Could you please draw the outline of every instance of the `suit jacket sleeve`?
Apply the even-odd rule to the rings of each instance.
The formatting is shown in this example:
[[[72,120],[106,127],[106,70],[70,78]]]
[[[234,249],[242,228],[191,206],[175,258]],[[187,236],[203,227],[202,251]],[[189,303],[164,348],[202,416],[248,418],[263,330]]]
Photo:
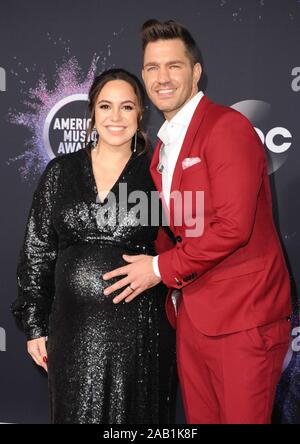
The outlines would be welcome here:
[[[175,278],[181,281],[183,287],[191,282],[184,282],[182,278],[192,273],[198,277],[203,275],[248,241],[252,231],[255,218],[258,194],[262,183],[263,171],[266,165],[264,150],[254,129],[246,118],[233,110],[229,110],[218,119],[211,131],[204,154],[208,170],[211,197],[214,210],[214,214],[201,237],[183,237],[183,241],[170,250],[159,255],[158,263],[163,282],[168,286],[178,288]]]
[[[53,297],[54,291],[54,271],[56,260],[58,247],[57,236],[52,223],[52,214],[54,203],[55,193],[59,172],[59,164],[58,159],[54,159],[47,166],[41,178],[34,194],[27,222],[23,244],[19,256],[17,271],[18,296],[11,307],[13,315],[20,321],[28,341],[48,334],[48,318]]]

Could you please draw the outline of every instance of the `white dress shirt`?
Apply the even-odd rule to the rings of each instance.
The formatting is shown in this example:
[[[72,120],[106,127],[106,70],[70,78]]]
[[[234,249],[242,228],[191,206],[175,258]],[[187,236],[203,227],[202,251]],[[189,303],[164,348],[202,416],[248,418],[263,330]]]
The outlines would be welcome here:
[[[170,195],[173,176],[174,171],[179,154],[188,128],[194,113],[200,101],[204,94],[201,90],[180,109],[180,110],[170,121],[166,120],[158,131],[158,137],[163,142],[160,149],[159,162],[158,170],[162,173],[162,190],[167,207],[169,208]],[[158,256],[153,257],[153,269],[156,276],[161,277],[158,265]]]

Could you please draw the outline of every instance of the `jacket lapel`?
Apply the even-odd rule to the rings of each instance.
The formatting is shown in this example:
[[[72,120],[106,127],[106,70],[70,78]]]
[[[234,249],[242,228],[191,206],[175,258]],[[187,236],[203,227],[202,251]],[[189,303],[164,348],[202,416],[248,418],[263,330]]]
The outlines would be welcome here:
[[[186,134],[175,166],[170,192],[177,190],[179,190],[182,176],[182,161],[189,155],[193,142],[201,124],[206,111],[212,102],[204,95],[194,113]],[[159,165],[160,149],[163,141],[158,141],[154,151],[150,166],[150,171],[156,188],[161,195],[162,196],[162,174],[157,171],[158,163]],[[168,221],[171,227],[174,228],[174,202],[170,202],[170,214],[169,212],[163,198],[162,198],[162,202],[165,213],[170,219]]]
[[[183,171],[182,166],[182,162],[185,158],[189,157],[189,155],[193,142],[201,124],[204,116],[207,109],[212,103],[205,95],[201,100],[195,111],[187,131],[175,166],[171,187],[171,193],[175,190],[179,190]]]

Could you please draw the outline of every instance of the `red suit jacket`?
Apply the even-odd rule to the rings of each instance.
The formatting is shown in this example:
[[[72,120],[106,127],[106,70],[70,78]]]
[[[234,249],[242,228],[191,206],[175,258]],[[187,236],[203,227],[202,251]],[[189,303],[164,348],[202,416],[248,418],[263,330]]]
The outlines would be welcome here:
[[[233,109],[215,104],[204,96],[195,111],[187,132],[174,170],[171,191],[192,191],[192,204],[184,205],[185,195],[181,205],[176,204],[176,199],[170,201],[170,228],[176,241],[175,246],[161,227],[155,244],[159,255],[158,264],[163,282],[170,288],[166,304],[168,319],[175,327],[176,316],[170,296],[173,288],[181,290],[184,305],[193,324],[202,333],[213,336],[247,329],[266,324],[287,316],[291,313],[290,280],[280,244],[273,221],[271,196],[264,149],[253,127],[245,117]],[[187,235],[187,230],[191,230],[191,220],[196,214],[196,191],[204,191],[204,232],[196,236]],[[154,152],[150,169],[157,191],[162,191],[162,177],[158,170],[160,141]],[[187,158],[198,158],[198,162],[186,168],[182,168],[182,161]]]

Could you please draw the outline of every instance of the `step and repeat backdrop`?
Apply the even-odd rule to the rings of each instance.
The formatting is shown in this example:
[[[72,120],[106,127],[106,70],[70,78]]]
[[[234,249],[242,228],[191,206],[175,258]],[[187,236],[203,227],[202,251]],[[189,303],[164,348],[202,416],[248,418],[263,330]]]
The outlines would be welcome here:
[[[282,376],[277,392],[273,421],[277,423],[300,423],[300,323],[299,319],[300,249],[300,119],[300,2],[295,0],[189,0],[182,2],[166,1],[77,0],[28,1],[2,0],[0,8],[0,104],[1,256],[0,339],[0,422],[19,423],[48,423],[47,377],[31,360],[26,351],[26,343],[10,312],[10,305],[16,296],[16,265],[32,194],[39,178],[47,163],[54,157],[81,149],[84,145],[85,130],[88,124],[87,92],[95,75],[110,67],[122,67],[140,76],[142,56],[139,34],[140,25],[149,18],[174,19],[185,25],[193,34],[201,50],[205,72],[201,86],[212,100],[235,108],[247,116],[255,127],[264,144],[268,158],[274,205],[274,215],[290,271],[294,312],[292,319],[291,343],[282,370]],[[163,120],[162,116],[148,103],[146,121],[147,130],[154,145],[157,131]],[[184,419],[180,405],[177,416],[179,422]]]

